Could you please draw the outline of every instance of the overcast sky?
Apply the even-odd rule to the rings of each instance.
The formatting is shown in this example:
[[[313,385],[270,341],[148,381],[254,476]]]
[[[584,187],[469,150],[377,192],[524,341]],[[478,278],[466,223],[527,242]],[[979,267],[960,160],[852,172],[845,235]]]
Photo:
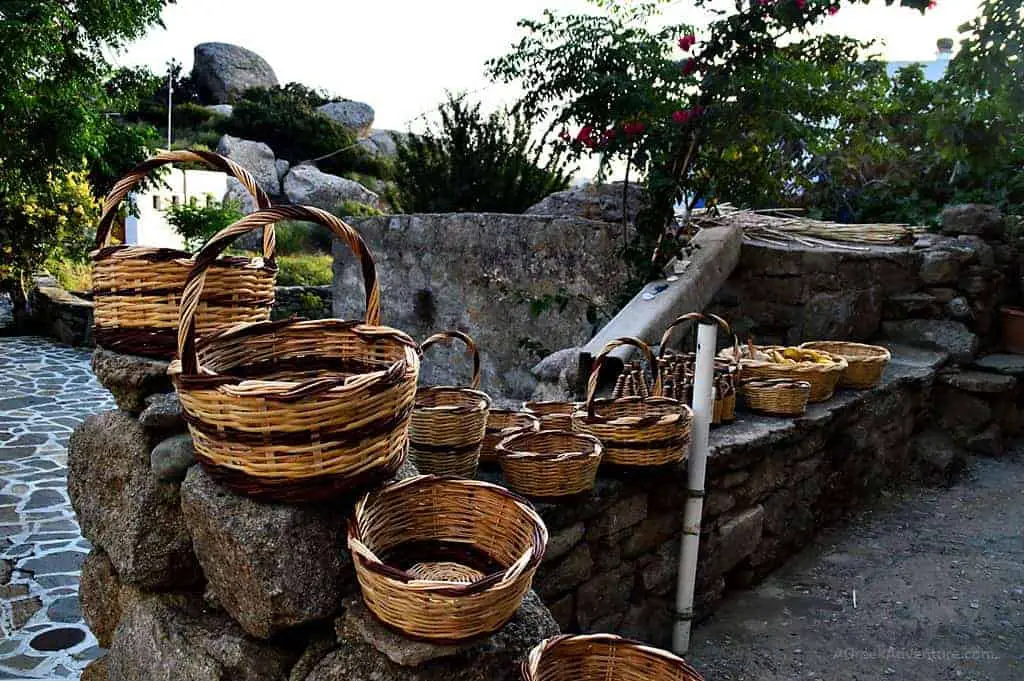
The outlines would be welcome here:
[[[476,91],[487,104],[499,103],[511,93],[489,84],[482,70],[486,59],[503,54],[519,33],[515,23],[519,18],[538,16],[545,7],[566,12],[589,8],[585,0],[286,0],[179,0],[162,15],[167,28],[157,28],[114,59],[122,64],[145,64],[159,72],[171,57],[191,68],[194,44],[211,41],[235,43],[256,51],[269,61],[281,82],[296,81],[327,90],[332,94],[369,103],[375,108],[377,128],[406,129],[410,121],[432,108],[442,99],[445,91]],[[890,60],[933,60],[936,38],[956,36],[956,28],[977,13],[978,0],[937,0],[937,6],[923,17],[913,10],[886,8],[882,0],[873,0],[870,6],[845,6],[823,26],[825,30],[845,33],[861,39],[879,38],[884,41],[883,55]],[[669,3],[665,15],[673,21],[704,24],[707,19],[686,0]]]

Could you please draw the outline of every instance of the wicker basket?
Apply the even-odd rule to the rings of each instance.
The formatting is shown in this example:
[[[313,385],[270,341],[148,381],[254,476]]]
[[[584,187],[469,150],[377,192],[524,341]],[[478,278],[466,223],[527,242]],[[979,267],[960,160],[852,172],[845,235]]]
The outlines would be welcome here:
[[[544,523],[528,502],[499,486],[479,481],[432,476],[420,476],[397,482],[370,493],[357,503],[349,524],[348,539],[364,601],[381,622],[413,639],[442,643],[452,643],[486,636],[502,628],[515,613],[528,590],[545,549],[548,535]]]
[[[832,355],[847,360],[848,366],[843,372],[838,385],[842,387],[861,390],[875,387],[880,384],[886,367],[891,359],[891,353],[886,347],[851,342],[835,341],[806,342],[799,347],[826,352]]]
[[[421,350],[425,351],[432,345],[441,341],[461,340],[473,356],[473,373],[469,388],[446,386],[419,388],[409,427],[410,459],[421,473],[456,476],[470,478],[475,477],[491,401],[486,394],[478,390],[480,382],[480,355],[475,343],[468,335],[458,331],[448,331],[433,335],[422,343]]]
[[[122,201],[154,169],[173,162],[201,163],[234,177],[252,194],[259,209],[271,207],[270,200],[248,171],[230,160],[208,151],[172,151],[159,154],[140,164],[118,181],[105,200],[97,232],[92,271],[94,311],[94,338],[98,345],[118,352],[167,359],[174,357],[179,317],[178,308],[186,279],[194,263],[189,253],[174,249],[124,245],[110,246],[111,231]],[[263,260],[227,256],[211,264],[197,312],[197,330],[205,337],[239,322],[266,321],[273,303],[276,269],[274,262],[275,238],[273,227],[268,225],[263,234]]]
[[[575,411],[572,416],[573,431],[595,435],[605,447],[604,462],[624,466],[656,466],[680,462],[687,458],[692,421],[692,409],[678,400],[662,396],[662,380],[656,359],[648,346],[636,338],[621,338],[610,342],[595,359],[588,383],[587,399],[583,407]],[[628,397],[616,399],[595,399],[600,369],[610,352],[623,345],[632,345],[644,351],[654,376],[652,397]]]
[[[610,634],[591,634],[587,635],[563,635],[544,640],[531,650],[521,669],[523,681],[703,681],[701,675],[682,659],[666,651]]]
[[[525,430],[536,431],[540,430],[540,419],[531,414],[521,411],[506,409],[491,409],[488,414],[485,436],[480,451],[480,462],[497,462],[498,458],[495,449],[500,441],[509,436]]]
[[[751,410],[768,415],[783,416],[799,416],[805,413],[812,386],[808,381],[785,379],[757,379],[743,382],[741,389],[746,404]]]
[[[831,357],[834,361],[829,364],[819,364],[812,362],[802,362],[790,365],[744,357],[741,360],[741,374],[744,381],[756,379],[786,379],[798,381],[807,381],[811,386],[809,403],[817,403],[827,401],[833,396],[839,380],[847,367],[847,361],[839,357]],[[730,361],[734,360],[737,354],[741,354],[738,347],[722,350],[719,356]],[[756,350],[783,350],[783,346],[757,346]]]
[[[582,405],[578,402],[556,401],[528,401],[523,403],[523,410],[538,417],[540,421],[540,428],[547,430],[572,430],[571,414]]]
[[[731,335],[731,329],[725,320],[713,314],[689,313],[678,318],[666,329],[661,338],[658,361],[663,380],[664,395],[685,403],[691,403],[693,398],[693,386],[696,363],[696,353],[678,353],[667,350],[674,329],[684,323],[697,320],[713,320],[723,328],[727,335]],[[714,398],[712,424],[717,425],[732,422],[735,418],[737,384],[739,380],[739,364],[735,361],[728,361],[716,358],[714,372]],[[639,363],[635,362],[632,366],[625,369],[620,375],[613,392],[613,397],[639,396],[644,397],[649,396],[650,390]]]
[[[521,494],[539,498],[553,498],[579,494],[593,490],[603,450],[601,443],[597,438],[586,434],[544,430],[540,431],[526,431],[512,435],[501,441],[496,448],[504,476],[511,489]]]
[[[286,501],[317,500],[391,477],[407,456],[407,424],[413,405],[420,360],[417,344],[402,332],[380,325],[380,296],[373,258],[358,233],[333,215],[319,209],[300,206],[282,206],[252,213],[214,236],[197,256],[183,295],[179,336],[180,359],[172,362],[169,371],[175,383],[194,444],[196,457],[214,477],[233,489],[258,498]],[[364,322],[335,320],[289,320],[239,325],[196,343],[196,314],[208,267],[239,234],[281,220],[306,220],[328,227],[355,252],[362,266],[367,302]]]

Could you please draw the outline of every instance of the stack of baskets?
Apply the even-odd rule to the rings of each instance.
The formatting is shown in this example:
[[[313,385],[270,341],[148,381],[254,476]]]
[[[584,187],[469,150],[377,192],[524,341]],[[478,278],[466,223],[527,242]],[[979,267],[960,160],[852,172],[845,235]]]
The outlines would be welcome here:
[[[98,345],[118,352],[164,359],[171,359],[175,353],[180,302],[186,279],[196,261],[186,252],[173,249],[111,244],[112,229],[124,198],[154,170],[170,163],[201,163],[236,178],[250,193],[260,209],[270,208],[270,200],[248,171],[230,160],[208,151],[172,151],[159,154],[137,166],[117,182],[105,200],[97,232],[92,271],[94,310],[94,337]],[[276,267],[274,263],[275,241],[274,227],[268,224],[263,233],[263,259],[231,257],[217,259],[209,264],[205,287],[196,309],[197,332],[206,337],[240,322],[267,321],[274,298]]]
[[[465,344],[473,358],[473,371],[469,387],[442,386],[421,388],[417,392],[409,430],[410,458],[420,472],[470,478],[475,475],[486,428],[491,401],[488,395],[478,390],[480,382],[480,355],[475,343],[467,334],[457,331],[436,333],[421,344],[421,352],[438,342],[458,340]]]
[[[579,407],[579,403],[564,401],[527,401],[523,403],[523,411],[537,417],[540,421],[540,428],[550,430],[572,430],[572,412]]]
[[[595,359],[589,379],[586,400],[583,406],[572,414],[572,431],[595,436],[605,447],[603,462],[623,466],[651,467],[681,462],[687,457],[692,423],[692,410],[685,404],[676,399],[664,396],[662,390],[663,384],[659,365],[648,345],[635,338],[622,338],[610,341]],[[632,345],[644,352],[653,375],[653,386],[649,397],[636,396],[598,399],[596,395],[601,368],[611,352],[624,345]]]
[[[480,463],[497,463],[498,457],[496,450],[497,445],[505,438],[525,430],[536,431],[540,430],[540,419],[533,415],[524,411],[509,409],[491,409],[488,414],[485,435],[480,452]]]

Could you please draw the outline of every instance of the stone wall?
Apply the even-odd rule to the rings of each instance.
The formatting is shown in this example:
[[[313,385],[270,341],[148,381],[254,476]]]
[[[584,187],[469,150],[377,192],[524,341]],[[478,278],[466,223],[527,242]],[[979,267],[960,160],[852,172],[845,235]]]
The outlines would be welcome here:
[[[293,316],[315,319],[327,318],[332,316],[332,286],[278,286],[275,290],[275,300],[271,315],[274,320],[284,319]]]
[[[743,339],[751,333],[758,342],[793,344],[808,340],[831,339],[864,340],[885,337],[901,342],[916,342],[927,339],[932,346],[951,352],[956,361],[965,362],[984,349],[993,349],[1000,343],[999,307],[1024,297],[1021,278],[1024,245],[1007,231],[1007,224],[994,208],[982,206],[954,206],[944,211],[941,233],[923,235],[912,245],[896,247],[842,248],[776,244],[756,241],[745,241],[737,268],[710,308],[730,320]]]
[[[529,398],[537,382],[528,369],[553,350],[581,345],[593,336],[599,316],[626,278],[625,267],[615,255],[621,239],[621,226],[575,218],[486,214],[451,214],[447,215],[406,215],[353,220],[376,258],[382,293],[383,321],[421,340],[438,330],[459,329],[472,335],[481,347],[483,359],[483,389],[494,396]],[[361,275],[346,247],[335,240],[334,314],[344,318],[362,317],[364,301]],[[469,364],[456,361],[455,372],[448,369],[450,357],[432,350],[421,370],[426,383],[466,383]]]
[[[37,333],[54,338],[66,344],[74,346],[92,345],[93,305],[91,301],[73,294],[65,290],[50,276],[40,276],[35,279],[36,286],[30,295],[30,306],[32,322]]]

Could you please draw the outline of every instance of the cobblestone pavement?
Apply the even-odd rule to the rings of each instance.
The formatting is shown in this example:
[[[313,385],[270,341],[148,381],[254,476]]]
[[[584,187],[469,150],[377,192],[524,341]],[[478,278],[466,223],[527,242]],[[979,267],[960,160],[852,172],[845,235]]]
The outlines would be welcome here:
[[[90,547],[82,536],[66,494],[66,446],[72,430],[88,415],[114,407],[112,397],[95,380],[89,367],[89,351],[62,346],[42,337],[0,337],[0,679],[77,679],[82,668],[100,652],[95,639],[83,622],[78,600],[79,569]]]
[[[822,534],[815,543],[754,589],[735,593],[708,621],[697,627],[688,658],[711,681],[873,681],[883,679],[906,681],[1020,681],[1024,676],[1024,444],[1020,441],[1013,452],[1000,459],[976,459],[968,475],[948,489],[912,488],[858,514],[849,525]]]

